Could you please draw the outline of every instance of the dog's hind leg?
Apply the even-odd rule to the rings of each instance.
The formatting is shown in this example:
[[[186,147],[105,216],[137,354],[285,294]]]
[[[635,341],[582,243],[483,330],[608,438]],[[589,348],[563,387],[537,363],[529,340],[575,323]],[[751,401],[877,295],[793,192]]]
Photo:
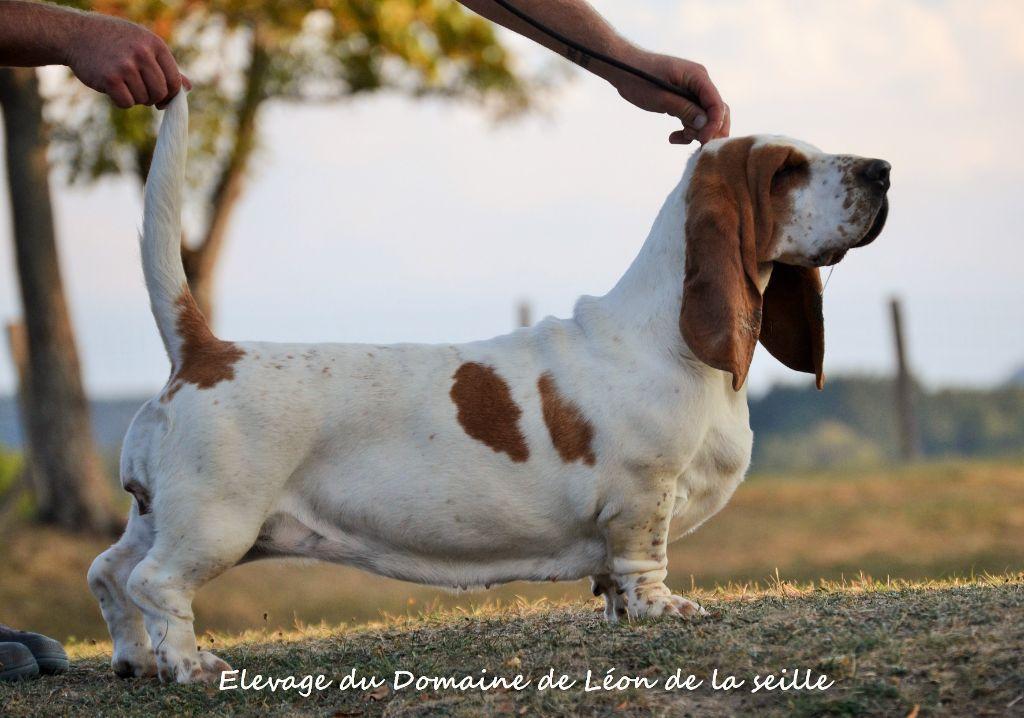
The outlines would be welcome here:
[[[187,506],[175,506],[173,511],[159,509],[154,545],[128,578],[128,593],[143,612],[146,630],[152,643],[161,680],[183,683],[219,680],[222,671],[231,669],[229,665],[212,653],[198,650],[193,624],[192,601],[196,591],[204,584],[237,563],[254,543],[263,519],[242,501],[235,500],[226,506],[224,499],[210,501],[194,496]]]
[[[623,592],[612,580],[609,574],[600,574],[591,577],[592,593],[596,596],[603,596],[605,601],[605,608],[604,613],[607,620],[613,623],[626,616],[626,606],[623,597]]]
[[[95,559],[88,572],[88,585],[98,601],[114,645],[112,666],[118,677],[156,676],[156,664],[141,612],[128,595],[126,586],[129,575],[150,549],[154,538],[152,515],[140,515],[137,506],[133,502],[126,530],[119,540]]]

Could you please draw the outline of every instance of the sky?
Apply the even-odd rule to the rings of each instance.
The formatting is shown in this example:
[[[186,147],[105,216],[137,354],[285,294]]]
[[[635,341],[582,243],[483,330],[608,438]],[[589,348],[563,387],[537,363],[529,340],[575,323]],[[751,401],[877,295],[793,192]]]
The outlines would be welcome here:
[[[667,144],[674,120],[635,109],[602,81],[573,67],[539,113],[499,126],[473,107],[411,101],[387,94],[344,105],[301,108],[269,105],[260,119],[262,145],[230,232],[217,283],[217,333],[226,338],[291,341],[444,342],[485,338],[512,329],[517,302],[528,299],[535,316],[568,316],[579,294],[604,294],[627,268],[693,149]],[[944,2],[937,0],[786,2],[771,0],[596,0],[593,4],[627,37],[641,46],[703,62],[733,110],[733,134],[779,133],[811,142],[824,150],[884,158],[893,163],[890,222],[876,243],[848,254],[829,279],[825,295],[826,373],[889,373],[893,368],[887,302],[893,295],[902,299],[910,359],[918,376],[930,386],[985,386],[1000,382],[1024,363],[1024,141],[1024,4],[1016,1]],[[54,190],[62,265],[88,390],[98,397],[154,392],[166,380],[168,364],[151,318],[138,261],[139,191],[133,182],[108,180],[89,189],[70,188],[55,177]],[[0,187],[0,322],[20,315],[5,187]],[[750,390],[761,393],[776,382],[806,381],[759,350],[750,373]],[[506,34],[526,66],[544,61],[544,51]],[[0,353],[0,395],[14,390],[13,368],[5,348]]]

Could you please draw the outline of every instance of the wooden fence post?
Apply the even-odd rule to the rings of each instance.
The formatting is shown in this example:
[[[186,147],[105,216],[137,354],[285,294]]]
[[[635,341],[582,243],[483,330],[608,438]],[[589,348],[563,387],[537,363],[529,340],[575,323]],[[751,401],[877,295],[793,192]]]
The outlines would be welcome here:
[[[517,327],[527,327],[531,326],[531,307],[528,301],[522,300],[517,306]]]
[[[900,301],[893,297],[890,301],[890,308],[897,368],[895,384],[895,394],[897,413],[899,423],[901,456],[906,461],[918,460],[922,453],[919,429],[914,404],[914,382],[907,358]]]

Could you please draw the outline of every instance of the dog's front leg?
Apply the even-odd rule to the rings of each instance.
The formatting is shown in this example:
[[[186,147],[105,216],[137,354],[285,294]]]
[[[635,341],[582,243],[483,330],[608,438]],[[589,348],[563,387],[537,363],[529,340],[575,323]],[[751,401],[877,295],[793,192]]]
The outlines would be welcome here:
[[[670,520],[673,512],[675,485],[666,481],[638,495],[630,497],[608,522],[605,527],[608,550],[609,578],[616,596],[624,603],[625,613],[629,618],[672,616],[687,618],[706,613],[698,604],[674,593],[664,584],[667,573],[667,546]],[[623,612],[616,610],[615,600],[605,593],[608,604],[606,614],[612,621]]]

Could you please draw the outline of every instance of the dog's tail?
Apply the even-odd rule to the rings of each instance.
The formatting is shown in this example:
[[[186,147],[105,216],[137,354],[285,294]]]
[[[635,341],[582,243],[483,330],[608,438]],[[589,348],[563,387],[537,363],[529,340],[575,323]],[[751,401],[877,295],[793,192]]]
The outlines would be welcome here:
[[[197,309],[187,283],[181,256],[182,210],[188,142],[188,109],[185,91],[181,90],[171,101],[164,112],[144,194],[144,216],[141,243],[142,264],[152,310],[156,323],[173,366],[179,367],[186,335],[198,330],[209,331],[205,320]],[[202,327],[195,326],[201,320]]]

